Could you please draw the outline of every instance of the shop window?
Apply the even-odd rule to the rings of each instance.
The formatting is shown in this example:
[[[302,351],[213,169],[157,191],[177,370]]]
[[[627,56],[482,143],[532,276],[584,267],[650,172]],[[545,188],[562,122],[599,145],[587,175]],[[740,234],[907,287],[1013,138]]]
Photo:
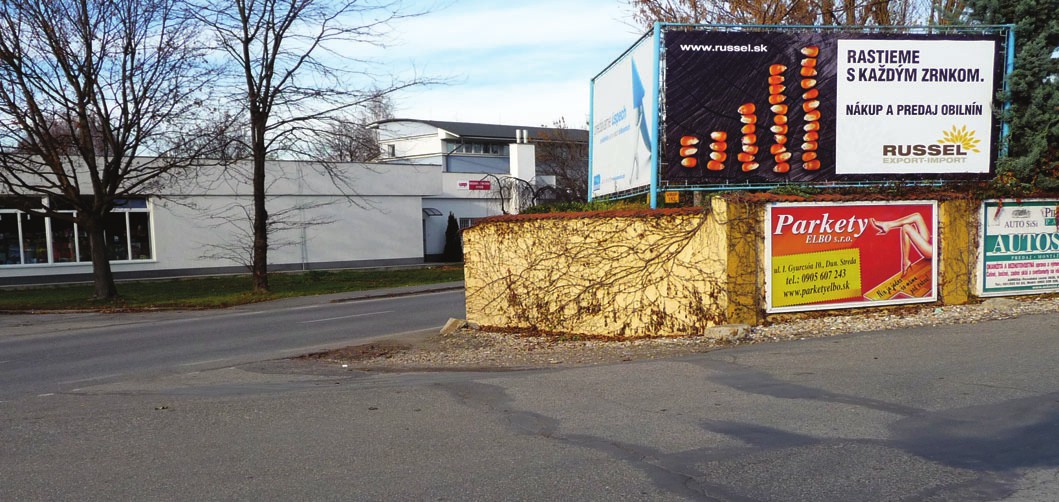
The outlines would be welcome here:
[[[129,260],[128,238],[127,217],[126,213],[116,213],[112,212],[105,217],[104,224],[104,230],[106,245],[108,259],[112,261],[117,260]]]
[[[150,225],[150,218],[148,213],[144,212],[137,212],[133,213],[128,213],[129,225],[129,232],[130,258],[137,260],[151,259],[152,255],[151,251],[149,225]]]
[[[55,218],[51,218],[52,252],[52,258],[54,263],[66,263],[79,261],[78,244],[76,225],[71,221]],[[87,241],[84,245],[87,247]]]
[[[31,264],[48,263],[47,235],[45,218],[40,216],[27,213],[23,213],[21,216],[22,245],[23,263]]]
[[[22,213],[14,211],[0,211],[0,264],[7,265],[22,263],[19,226],[18,218]]]
[[[0,265],[38,264],[84,262],[91,261],[89,236],[83,227],[68,219],[52,218],[10,209],[0,211]],[[116,206],[104,220],[104,233],[107,245],[107,255],[110,260],[120,261],[153,259],[150,210],[145,199],[116,200]],[[60,211],[73,217],[77,214],[73,211]]]
[[[77,237],[78,261],[83,262],[89,262],[92,260],[91,255],[91,248],[90,237],[83,226],[77,225]]]

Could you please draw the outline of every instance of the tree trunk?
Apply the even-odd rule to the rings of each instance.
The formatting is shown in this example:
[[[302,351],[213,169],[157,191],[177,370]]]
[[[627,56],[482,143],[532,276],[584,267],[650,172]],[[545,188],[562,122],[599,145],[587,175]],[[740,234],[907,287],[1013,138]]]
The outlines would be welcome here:
[[[90,251],[93,267],[93,278],[94,288],[93,299],[99,301],[116,299],[119,295],[114,280],[107,252],[107,245],[104,232],[103,217],[98,215],[87,215],[83,223],[89,236],[90,244]]]
[[[265,168],[266,158],[264,146],[264,137],[254,139],[253,164],[253,191],[254,207],[253,230],[253,248],[252,267],[253,291],[257,293],[265,293],[269,291],[267,256],[268,250],[268,216],[265,205],[266,199]],[[257,130],[264,130],[263,126]]]

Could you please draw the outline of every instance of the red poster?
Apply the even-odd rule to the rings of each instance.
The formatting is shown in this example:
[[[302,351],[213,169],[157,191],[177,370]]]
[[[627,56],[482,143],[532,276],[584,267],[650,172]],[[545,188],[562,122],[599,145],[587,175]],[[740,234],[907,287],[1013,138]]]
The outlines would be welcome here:
[[[896,202],[892,203],[796,203],[770,205],[767,212],[766,246],[767,250],[767,312],[784,312],[936,301],[936,259],[937,241],[936,202]]]

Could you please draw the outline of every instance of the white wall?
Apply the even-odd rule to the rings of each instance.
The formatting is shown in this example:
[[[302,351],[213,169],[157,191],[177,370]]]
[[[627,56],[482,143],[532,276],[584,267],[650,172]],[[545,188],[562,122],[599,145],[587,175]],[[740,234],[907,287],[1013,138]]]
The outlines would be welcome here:
[[[445,233],[449,212],[458,218],[482,218],[503,213],[499,192],[496,188],[496,179],[481,174],[467,173],[441,173],[441,190],[437,195],[426,197],[422,201],[423,206],[438,209],[443,215],[425,218],[424,225],[425,254],[430,255],[440,254],[444,251]],[[460,187],[462,182],[489,180],[492,190],[471,190]]]
[[[437,128],[421,122],[413,121],[399,121],[378,124],[378,138],[380,146],[384,153],[384,159],[388,157],[388,145],[393,145],[395,149],[395,156],[405,161],[416,163],[427,162],[440,164],[443,151],[442,137],[444,133]]]
[[[322,223],[270,235],[273,244],[288,244],[270,252],[269,265],[300,268],[304,258],[310,264],[355,265],[359,262],[386,261],[419,261],[424,255],[422,218],[423,196],[441,193],[441,167],[398,164],[346,164],[335,166],[334,174],[344,182],[337,184],[318,165],[298,162],[274,162],[269,164],[270,196],[267,206],[272,219],[286,218],[296,221],[327,221]],[[239,228],[248,229],[249,224],[240,206],[251,207],[250,186],[233,169],[226,175],[211,170],[217,176],[204,174],[196,183],[185,182],[170,187],[164,194],[148,197],[151,205],[154,260],[112,261],[112,268],[117,273],[133,272],[152,275],[167,275],[240,267],[238,262],[208,255],[218,254],[218,246],[230,246],[241,241]],[[10,278],[91,274],[91,263],[79,263],[0,266],[0,279]],[[300,206],[305,209],[284,215],[284,210]]]

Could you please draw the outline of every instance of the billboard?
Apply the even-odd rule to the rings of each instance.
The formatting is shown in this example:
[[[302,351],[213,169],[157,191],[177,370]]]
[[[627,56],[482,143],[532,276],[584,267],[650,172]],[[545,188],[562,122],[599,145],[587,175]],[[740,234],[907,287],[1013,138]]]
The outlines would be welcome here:
[[[766,210],[766,312],[789,312],[927,302],[937,300],[937,207],[935,202],[909,202],[847,203],[773,203]]]
[[[760,182],[766,183],[914,179],[979,179],[991,177],[999,131],[994,120],[993,100],[1002,82],[1003,49],[1000,35],[937,35],[776,31],[758,32],[666,31],[664,35],[665,148],[661,179],[668,182],[694,184]]]
[[[656,67],[657,56],[653,39],[648,36],[592,81],[590,164],[590,191],[592,198],[649,186],[656,163],[652,151],[652,145],[657,129],[657,87],[658,79]]]
[[[1059,200],[992,200],[983,202],[980,215],[980,247],[978,262],[978,289],[981,296],[997,296],[1036,293],[1059,292],[1059,225],[1056,218]]]

